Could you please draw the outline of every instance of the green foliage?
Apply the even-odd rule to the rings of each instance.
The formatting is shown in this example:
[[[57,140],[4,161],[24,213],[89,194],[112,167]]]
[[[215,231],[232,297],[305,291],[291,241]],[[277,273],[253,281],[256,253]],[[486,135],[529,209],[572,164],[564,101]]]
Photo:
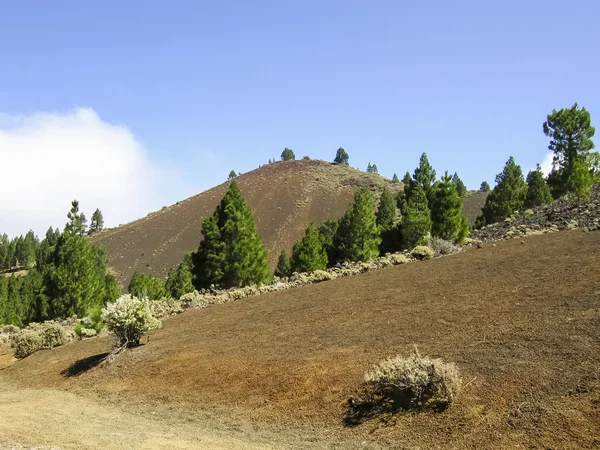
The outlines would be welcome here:
[[[329,219],[322,222],[318,227],[319,235],[323,249],[324,249],[327,255],[329,265],[332,265],[339,260],[339,254],[337,249],[334,244],[334,239],[338,229],[339,225],[339,221],[333,219]]]
[[[402,228],[402,243],[403,247],[409,249],[425,243],[428,236],[430,235],[432,226],[431,215],[426,195],[422,186],[419,182],[411,190],[410,195],[407,200],[406,213],[403,219]]]
[[[396,173],[394,173],[392,178],[392,182],[395,183],[399,183],[400,181]]]
[[[204,238],[197,251],[193,256],[193,266],[194,282],[197,288],[209,287],[214,284],[225,288],[238,287],[254,284],[266,283],[271,279],[271,275],[267,257],[260,237],[256,231],[254,221],[251,210],[243,198],[236,183],[232,181],[227,192],[211,217],[206,219],[203,224],[203,232]]]
[[[135,347],[139,345],[141,337],[147,332],[154,329],[160,328],[162,325],[161,321],[155,317],[151,310],[149,303],[147,299],[139,299],[130,295],[123,295],[114,302],[106,305],[102,312],[102,318],[108,329],[116,335],[119,348]]]
[[[171,297],[175,299],[179,299],[186,294],[194,291],[192,268],[193,264],[191,254],[186,254],[183,260],[176,269],[170,269],[165,286]]]
[[[295,156],[294,152],[290,149],[286,147],[283,151],[281,155],[281,159],[284,161],[295,160]]]
[[[353,203],[345,214],[341,219],[334,240],[334,245],[339,253],[339,259],[345,261],[365,261],[377,257],[379,253],[378,247],[381,242],[380,233],[376,223],[376,217],[374,211],[371,195],[367,189],[361,188],[355,192]]]
[[[233,170],[231,170],[229,174],[227,179],[230,180],[235,179],[233,178],[237,177],[237,175],[235,171]]]
[[[303,156],[302,160],[310,160],[310,157],[306,155],[304,156]]]
[[[341,147],[337,150],[337,151],[335,159],[334,158],[334,163],[337,164],[349,165],[349,156],[347,152]]]
[[[462,214],[463,202],[458,190],[458,185],[453,178],[446,173],[442,178],[440,183],[438,183],[432,197],[431,206],[431,218],[432,222],[431,235],[442,239],[456,243],[463,243],[469,231],[468,219]]]
[[[560,110],[553,110],[543,125],[544,134],[550,138],[549,149],[554,152],[552,173],[548,180],[552,193],[555,198],[572,191],[573,187],[579,183],[585,183],[581,173],[577,176],[578,180],[574,181],[569,181],[576,164],[577,158],[587,159],[590,150],[594,148],[592,138],[595,133],[595,128],[591,126],[591,114],[584,108],[579,108],[577,102],[570,108],[564,108]],[[579,161],[579,171],[582,165]]]
[[[452,181],[456,186],[457,191],[460,197],[464,197],[467,192],[467,190],[466,186],[463,182],[459,177],[457,173],[454,173],[453,178],[452,176]]]
[[[305,231],[305,236],[294,244],[291,259],[291,268],[292,272],[311,272],[317,270],[321,270],[326,268],[328,261],[327,254],[322,245],[318,231],[314,224],[310,223]]]
[[[515,163],[514,158],[511,156],[505,165],[503,171],[496,176],[496,186],[490,193],[482,210],[482,215],[478,222],[480,224],[489,224],[501,221],[523,208],[527,190],[527,186],[523,177],[521,167]]]
[[[378,226],[384,229],[388,229],[394,226],[397,216],[396,200],[395,200],[393,195],[387,187],[382,192],[378,209],[376,217],[376,222]]]
[[[480,186],[479,191],[482,192],[489,192],[491,189],[489,184],[487,181],[483,181]]]
[[[594,182],[593,177],[586,159],[582,157],[576,157],[573,163],[573,166],[570,175],[567,180],[567,191],[575,195],[579,200],[586,201],[590,199],[591,188]]]
[[[376,165],[376,164],[371,165],[371,164],[369,161],[367,168],[367,173],[378,174],[378,169]]]
[[[426,153],[423,153],[420,158],[419,166],[415,170],[413,177],[414,182],[422,188],[428,200],[430,199],[433,191],[433,185],[435,181],[436,177],[436,172],[429,163]]]
[[[80,316],[93,307],[103,304],[106,297],[106,276],[107,262],[106,253],[100,248],[91,246],[84,237],[77,234],[73,235],[65,233],[60,237],[55,249],[52,264],[48,267],[45,275],[48,294],[52,299],[50,314],[54,317],[68,317],[74,314]]]
[[[151,275],[135,272],[128,287],[128,291],[132,296],[140,298],[143,297],[152,300],[157,300],[168,297],[168,293],[164,283],[159,279]]]
[[[525,208],[531,208],[551,202],[552,198],[551,192],[539,165],[538,163],[536,170],[530,171],[527,176],[527,191],[524,204]]]
[[[87,221],[85,216],[83,213],[79,213],[79,203],[77,200],[73,200],[71,209],[67,216],[69,220],[65,227],[65,233],[82,236],[86,233],[86,225]]]
[[[90,226],[88,231],[88,235],[91,235],[96,232],[100,231],[104,228],[104,224],[102,212],[98,209],[96,209],[92,215],[91,220]]]
[[[278,277],[282,278],[290,276],[292,271],[291,268],[291,263],[290,259],[284,249],[280,255],[276,269],[274,274]]]

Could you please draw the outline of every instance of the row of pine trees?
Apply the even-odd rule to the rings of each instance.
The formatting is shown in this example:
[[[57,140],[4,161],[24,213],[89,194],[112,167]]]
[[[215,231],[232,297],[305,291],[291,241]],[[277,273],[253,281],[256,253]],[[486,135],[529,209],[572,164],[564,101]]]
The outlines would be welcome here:
[[[74,315],[82,317],[103,306],[106,302],[115,300],[121,294],[121,287],[115,277],[109,274],[107,269],[108,259],[104,247],[90,244],[87,238],[88,231],[84,214],[79,212],[78,201],[73,201],[71,210],[68,215],[69,221],[61,232],[57,229],[49,229],[44,239],[39,242],[31,231],[23,239],[31,249],[17,251],[20,245],[14,245],[14,253],[8,252],[12,259],[5,259],[5,269],[28,267],[27,274],[0,275],[0,324],[10,324],[21,326],[33,321],[70,317]],[[7,246],[3,244],[3,256]],[[99,223],[101,228],[102,219],[94,222]]]

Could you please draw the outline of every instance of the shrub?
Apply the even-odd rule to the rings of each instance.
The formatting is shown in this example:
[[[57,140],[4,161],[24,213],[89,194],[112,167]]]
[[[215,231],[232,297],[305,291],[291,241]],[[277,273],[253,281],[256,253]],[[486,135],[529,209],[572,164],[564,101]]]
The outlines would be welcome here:
[[[71,333],[66,328],[55,322],[45,322],[42,327],[40,334],[42,341],[42,348],[47,348],[51,349],[65,344],[71,341],[72,337]]]
[[[161,321],[154,316],[151,310],[148,300],[145,298],[139,299],[130,295],[123,295],[114,302],[108,304],[102,311],[102,318],[109,330],[115,334],[117,338],[119,346],[125,348],[138,346],[141,338],[147,331],[161,327]]]
[[[323,270],[316,270],[308,275],[308,282],[318,283],[319,282],[331,280],[335,278],[336,277],[332,274]]]
[[[460,390],[461,380],[457,367],[452,363],[446,363],[439,359],[432,359],[428,357],[423,357],[415,350],[414,354],[407,358],[398,356],[381,361],[365,374],[365,386],[371,398],[383,403],[389,403],[393,412],[402,409],[422,409],[426,407],[446,407],[453,402]]]
[[[433,258],[434,254],[434,252],[430,247],[426,246],[417,246],[411,251],[410,255],[416,259],[421,260],[427,260]]]
[[[41,335],[37,331],[29,330],[24,330],[13,338],[13,343],[14,353],[15,357],[21,359],[26,357],[34,353],[42,348],[43,341]]]
[[[389,256],[389,257],[393,264],[397,265],[404,264],[410,262],[409,258],[406,256],[400,253],[394,253]]]
[[[460,246],[453,243],[437,237],[432,237],[429,242],[429,246],[434,252],[435,256],[452,254],[460,252],[461,248]]]

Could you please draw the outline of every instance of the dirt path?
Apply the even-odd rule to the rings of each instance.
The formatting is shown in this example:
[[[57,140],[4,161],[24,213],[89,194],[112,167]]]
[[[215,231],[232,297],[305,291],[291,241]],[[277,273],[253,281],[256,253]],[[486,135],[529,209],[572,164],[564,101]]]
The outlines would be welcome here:
[[[256,442],[243,430],[218,431],[197,423],[176,422],[151,411],[144,413],[133,411],[124,411],[114,405],[96,402],[91,399],[68,392],[50,389],[16,389],[0,383],[0,402],[1,408],[0,433],[0,448],[7,448],[7,444],[17,442],[24,445],[34,446],[49,445],[65,449],[159,449],[163,448],[182,449],[208,448],[213,449],[267,449],[276,448],[264,442]]]

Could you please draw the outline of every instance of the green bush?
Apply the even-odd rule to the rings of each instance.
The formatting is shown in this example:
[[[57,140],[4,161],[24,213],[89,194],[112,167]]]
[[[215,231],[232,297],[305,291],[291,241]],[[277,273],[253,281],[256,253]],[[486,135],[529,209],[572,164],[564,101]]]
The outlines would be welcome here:
[[[13,344],[14,352],[15,357],[21,359],[26,357],[34,353],[42,348],[43,342],[41,335],[37,331],[29,330],[24,330],[16,336],[13,340]]]
[[[102,318],[109,330],[115,334],[117,338],[119,346],[125,348],[138,346],[141,338],[147,331],[161,327],[161,321],[154,316],[147,299],[139,299],[130,295],[123,295],[114,302],[106,305],[102,312]]]

